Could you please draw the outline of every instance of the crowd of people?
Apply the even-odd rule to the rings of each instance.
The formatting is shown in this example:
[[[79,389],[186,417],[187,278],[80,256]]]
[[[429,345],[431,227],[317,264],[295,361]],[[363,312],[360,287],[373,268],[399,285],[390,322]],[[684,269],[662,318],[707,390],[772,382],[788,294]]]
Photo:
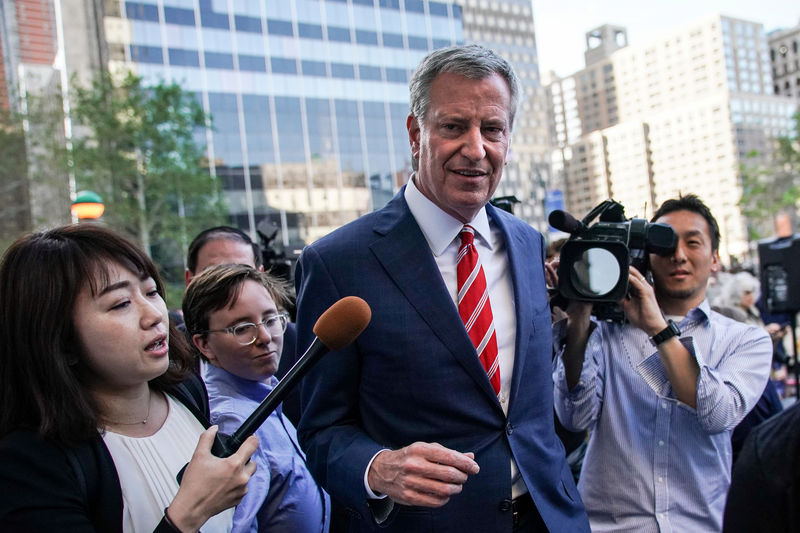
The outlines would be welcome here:
[[[796,405],[775,416],[782,404],[772,381],[785,363],[785,323],[757,311],[757,280],[720,273],[719,229],[711,211],[691,193],[663,202],[652,219],[674,228],[678,243],[671,254],[650,254],[647,271],[629,268],[623,322],[596,320],[590,303],[570,300],[553,307],[547,287],[558,287],[557,273],[541,233],[490,203],[511,153],[511,136],[522,91],[511,65],[490,49],[468,44],[437,50],[425,57],[411,79],[408,136],[414,173],[389,203],[307,246],[297,262],[294,288],[264,270],[258,246],[238,228],[214,227],[203,232],[190,244],[182,313],[167,313],[162,282],[155,264],[129,240],[97,224],[72,225],[23,236],[6,251],[0,266],[0,476],[0,531],[404,532],[602,532],[797,531],[800,526],[800,427]],[[220,434],[232,434],[275,387],[315,337],[314,326],[323,311],[345,296],[358,296],[370,305],[372,320],[355,342],[322,359],[295,390],[232,455],[219,457]]]

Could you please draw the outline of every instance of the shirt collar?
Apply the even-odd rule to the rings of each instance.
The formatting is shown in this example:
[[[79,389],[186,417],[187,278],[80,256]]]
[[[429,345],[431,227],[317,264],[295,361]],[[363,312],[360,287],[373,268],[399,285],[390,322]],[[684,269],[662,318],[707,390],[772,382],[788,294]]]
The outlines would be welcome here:
[[[691,316],[691,317],[696,319],[698,322],[704,319],[708,320],[710,317],[711,308],[708,299],[704,299],[695,309],[691,310],[687,316]]]
[[[413,173],[406,187],[404,197],[412,214],[423,233],[429,245],[435,256],[439,257],[460,233],[464,224],[447,213],[420,192],[415,183],[416,173]],[[475,230],[477,235],[489,248],[493,249],[489,222],[485,207],[483,207],[469,223]]]
[[[226,370],[208,363],[203,379],[217,383],[217,386],[227,387],[229,390],[225,392],[237,393],[250,399],[257,402],[261,402],[275,387],[279,381],[274,375],[264,379],[263,381],[256,381],[250,380],[234,375]]]
[[[711,308],[709,303],[707,299],[704,299],[698,306],[692,309],[682,318],[681,322],[687,318],[688,318],[697,323],[706,321],[710,320],[710,316]],[[665,317],[675,319],[676,317],[665,315]]]

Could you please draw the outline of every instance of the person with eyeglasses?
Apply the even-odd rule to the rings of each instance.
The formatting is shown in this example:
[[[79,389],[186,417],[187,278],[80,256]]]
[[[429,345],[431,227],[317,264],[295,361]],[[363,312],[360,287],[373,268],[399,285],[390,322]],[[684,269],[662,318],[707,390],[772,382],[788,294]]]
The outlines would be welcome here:
[[[232,263],[248,265],[260,271],[264,271],[261,247],[242,230],[231,226],[217,226],[203,230],[193,239],[188,248],[185,280],[187,287],[195,276],[207,268],[215,265]],[[297,336],[295,324],[290,321],[284,331],[282,349],[276,376],[281,380],[297,361],[300,354],[297,353]],[[299,390],[291,390],[283,400],[283,412],[296,427],[299,422],[301,409]],[[288,304],[284,309],[294,309],[294,299],[293,295],[287,300]],[[178,330],[186,331],[182,315],[178,324]],[[198,362],[198,370],[202,375],[202,370]]]
[[[288,321],[288,315],[278,311],[290,295],[284,283],[266,273],[246,265],[227,264],[209,267],[194,277],[187,287],[182,306],[186,326],[195,347],[205,361],[203,377],[209,393],[212,423],[219,425],[220,432],[232,435],[277,384],[276,372]],[[280,405],[258,429],[259,447],[251,458],[258,467],[248,486],[247,494],[234,512],[233,531],[252,532],[257,531],[311,533],[327,532],[329,525],[328,496],[317,484],[306,467],[305,458],[298,444],[295,426],[283,415]]]

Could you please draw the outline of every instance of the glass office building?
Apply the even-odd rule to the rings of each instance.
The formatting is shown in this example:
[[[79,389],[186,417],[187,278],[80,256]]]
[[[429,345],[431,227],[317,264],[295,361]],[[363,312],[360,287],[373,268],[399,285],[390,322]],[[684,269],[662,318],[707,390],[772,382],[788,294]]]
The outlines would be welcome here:
[[[462,7],[450,2],[411,0],[154,0],[106,4],[105,30],[113,63],[131,66],[148,82],[173,81],[194,92],[212,117],[213,127],[199,140],[206,145],[210,171],[221,179],[234,224],[252,232],[265,220],[272,223],[284,245],[306,244],[359,216],[385,204],[410,173],[410,153],[405,124],[408,111],[408,80],[418,63],[430,50],[463,42]]]

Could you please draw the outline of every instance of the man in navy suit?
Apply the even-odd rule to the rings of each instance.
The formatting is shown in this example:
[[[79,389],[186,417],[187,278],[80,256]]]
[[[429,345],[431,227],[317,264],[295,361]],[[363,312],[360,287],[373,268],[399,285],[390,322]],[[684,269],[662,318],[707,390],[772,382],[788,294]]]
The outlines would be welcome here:
[[[298,262],[296,277],[298,293],[298,347],[310,345],[313,325],[322,312],[343,296],[358,295],[372,307],[372,321],[351,346],[325,357],[305,379],[300,436],[310,470],[349,518],[349,531],[448,532],[589,532],[588,522],[553,425],[550,313],[545,291],[543,238],[528,225],[489,204],[506,164],[519,92],[518,80],[509,64],[487,48],[472,45],[436,50],[424,59],[411,80],[411,110],[407,125],[415,174],[388,205],[347,225],[307,247]],[[462,229],[469,224],[488,294],[491,327],[486,336],[497,341],[492,364],[482,363],[485,343],[473,343],[458,306],[461,281]]]

